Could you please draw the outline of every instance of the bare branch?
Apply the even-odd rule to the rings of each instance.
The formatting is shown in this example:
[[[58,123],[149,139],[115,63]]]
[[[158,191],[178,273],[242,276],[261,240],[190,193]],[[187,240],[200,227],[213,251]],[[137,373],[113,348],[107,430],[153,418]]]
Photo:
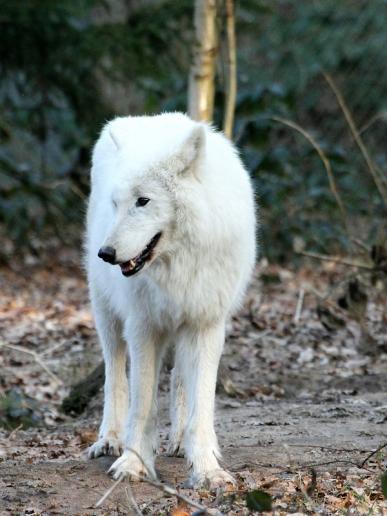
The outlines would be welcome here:
[[[317,152],[323,164],[327,174],[330,187],[332,193],[339,207],[343,220],[344,226],[349,238],[350,233],[347,214],[337,188],[332,169],[330,162],[328,158],[324,152],[321,147],[312,135],[295,122],[280,117],[274,116],[276,117],[271,117],[271,119],[292,128],[304,136],[311,144]]]
[[[105,493],[99,500],[96,504],[95,507],[97,508],[102,505],[102,504],[111,494],[118,486],[122,481],[124,478],[122,475],[118,480],[114,482],[114,483]]]
[[[361,462],[360,467],[364,467],[366,463],[367,463],[369,459],[378,453],[378,452],[387,447],[387,443],[384,443],[371,453]]]
[[[387,119],[387,113],[386,111],[382,111],[377,113],[368,120],[358,131],[360,135],[369,130],[376,122],[381,121],[386,121]]]
[[[355,122],[342,94],[338,88],[330,74],[324,73],[325,78],[332,90],[343,112],[354,139],[360,150],[367,165],[368,169],[372,176],[378,191],[385,205],[387,206],[387,196],[383,184],[379,178],[378,171],[363,141],[360,133],[356,126]]]
[[[137,515],[141,516],[143,514],[142,513],[134,497],[130,484],[128,483],[127,487],[125,488],[125,492],[130,506]]]
[[[297,253],[297,254],[323,261],[329,261],[331,262],[345,265],[363,269],[370,271],[374,271],[378,270],[377,268],[367,264],[354,261],[345,258],[329,256],[311,252],[302,251]]]
[[[304,296],[305,292],[304,288],[300,288],[297,304],[295,313],[294,318],[294,323],[298,323],[300,319],[302,311]]]
[[[147,476],[138,477],[143,481],[148,484],[159,489],[169,496],[174,496],[180,500],[202,512],[202,514],[208,514],[212,516],[222,516],[222,513],[220,511],[216,511],[209,509],[204,506],[182,494],[173,487],[150,478],[149,470],[142,457],[138,453],[137,451],[131,448],[125,449],[132,452],[141,462],[147,472]],[[102,498],[97,502],[96,507],[100,506],[115,489],[118,485],[125,477],[122,475],[108,490]]]
[[[62,380],[56,375],[52,372],[44,362],[39,354],[34,351],[26,349],[26,348],[20,346],[16,346],[2,342],[0,342],[0,347],[2,346],[13,350],[25,353],[31,355],[34,359],[46,372],[53,380],[59,384],[63,384]]]

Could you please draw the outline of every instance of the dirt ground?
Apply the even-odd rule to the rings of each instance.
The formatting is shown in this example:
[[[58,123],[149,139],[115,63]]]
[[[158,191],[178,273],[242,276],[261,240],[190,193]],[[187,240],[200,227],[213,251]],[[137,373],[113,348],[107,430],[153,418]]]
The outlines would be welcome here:
[[[380,285],[366,291],[366,298],[358,295],[356,306],[339,306],[336,299],[346,291],[350,270],[327,264],[310,265],[295,271],[262,263],[250,289],[243,309],[231,323],[220,370],[217,403],[216,425],[225,465],[238,480],[237,490],[214,493],[184,489],[183,482],[187,475],[184,459],[167,457],[165,452],[169,426],[167,407],[168,399],[168,366],[163,371],[160,387],[160,454],[157,465],[160,480],[176,488],[184,495],[208,508],[215,508],[225,514],[249,514],[245,496],[255,489],[271,494],[273,514],[387,514],[387,506],[383,500],[380,478],[386,469],[387,448],[381,448],[387,441],[387,352],[385,298]],[[60,404],[73,384],[84,377],[98,364],[101,356],[89,308],[85,282],[73,256],[63,254],[61,263],[43,268],[32,260],[22,268],[0,270],[1,307],[0,323],[0,514],[134,514],[132,495],[143,514],[189,514],[196,510],[146,483],[120,483],[98,509],[95,504],[114,483],[105,473],[113,459],[107,457],[91,461],[86,460],[85,450],[96,436],[102,405],[102,392],[95,398],[81,416],[73,418],[60,412]]]

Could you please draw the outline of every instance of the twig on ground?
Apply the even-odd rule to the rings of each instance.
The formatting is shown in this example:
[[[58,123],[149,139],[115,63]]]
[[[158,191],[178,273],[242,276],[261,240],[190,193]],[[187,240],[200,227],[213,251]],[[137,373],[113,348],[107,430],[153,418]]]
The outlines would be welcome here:
[[[369,459],[378,453],[378,452],[387,447],[387,443],[384,443],[371,453],[361,462],[360,466],[363,467],[364,467],[366,463],[367,463]]]
[[[347,279],[340,281],[329,288],[328,292],[322,293],[320,292],[312,286],[310,285],[307,286],[307,292],[314,295],[324,303],[333,309],[335,313],[339,313],[346,321],[348,317],[348,311],[345,309],[339,306],[337,302],[336,302],[331,299],[334,295],[334,292],[338,290],[343,284],[347,283]]]
[[[317,476],[316,472],[312,467],[311,472],[311,481],[306,487],[302,479],[301,472],[298,472],[298,484],[299,488],[303,495],[306,501],[311,507],[311,508],[315,509],[315,503],[311,496],[316,488],[317,484]],[[314,511],[312,512],[316,512],[318,511]]]
[[[78,487],[83,489],[85,487],[83,482],[79,482],[79,480],[73,480],[75,479],[68,477],[68,481]],[[119,506],[121,507],[123,511],[127,511],[128,508],[126,504],[125,504],[120,501],[114,501],[114,505],[117,507]],[[101,496],[101,491],[97,488],[93,487],[89,485],[88,490],[94,493],[96,493],[100,498]]]
[[[291,466],[292,468],[294,464],[294,460],[289,448],[287,444],[286,443],[282,443],[282,445],[285,451],[288,458],[290,468]]]
[[[345,464],[349,465],[372,472],[369,468],[365,467],[370,458],[377,454],[378,452],[387,447],[387,443],[384,443],[375,450],[368,454],[366,458],[362,461],[356,462],[352,460],[344,459],[339,459],[323,462],[292,466],[293,460],[287,445],[284,444],[284,448],[288,456],[291,468],[301,470],[310,469],[312,477],[310,483],[305,490],[299,471],[298,472],[300,488],[308,502],[314,503],[310,496],[316,488],[317,478],[317,474],[314,468],[328,465],[341,464]],[[148,477],[141,477],[141,480],[159,489],[166,495],[174,496],[188,505],[198,510],[200,514],[215,516],[222,516],[221,512],[213,509],[209,509],[180,493],[174,488],[168,485],[152,479]],[[96,508],[101,506],[102,504],[112,493],[124,479],[122,475],[106,492],[95,505]],[[134,498],[130,485],[129,483],[125,490],[128,499],[132,508],[137,515],[142,514]],[[148,469],[141,456],[135,450],[130,449],[139,459],[147,471]],[[290,467],[284,468],[282,466],[271,465],[279,469],[279,472],[288,472]],[[244,466],[260,466],[264,467],[267,465],[252,463],[245,463]]]
[[[325,461],[327,462],[313,463],[297,466],[300,468],[304,469],[308,469],[318,467],[335,464],[346,464],[354,466],[360,469],[366,469],[367,471],[371,471],[358,463],[347,459],[335,459],[337,460]]]
[[[302,311],[305,292],[305,291],[303,287],[301,287],[299,293],[297,302],[296,309],[294,317],[294,323],[298,323],[300,319]]]
[[[320,449],[321,451],[325,451],[346,452],[350,452],[362,453],[369,452],[369,450],[362,450],[351,448],[334,448],[327,446],[322,445],[300,444],[288,444],[289,447],[302,448],[313,448]]]
[[[348,237],[350,237],[350,232],[347,214],[336,184],[330,162],[328,158],[318,143],[311,134],[296,123],[290,120],[275,116],[270,118],[273,120],[289,127],[295,130],[304,136],[314,148],[317,152],[323,164],[327,174],[330,188],[333,195],[338,205]]]
[[[156,503],[162,499],[166,495],[162,492],[157,496],[156,496],[150,501],[147,502],[149,503],[144,503],[142,506],[142,510],[141,514],[147,514],[151,513],[151,510],[149,508],[152,504]]]
[[[305,487],[302,477],[301,472],[299,471],[297,472],[298,486],[301,492],[305,498],[307,502],[312,503],[312,501],[306,488]]]
[[[169,495],[174,496],[180,500],[193,507],[199,510],[203,514],[211,514],[211,516],[222,516],[222,513],[219,511],[214,512],[213,510],[210,510],[204,506],[177,491],[177,489],[173,487],[150,478],[150,473],[148,468],[144,461],[137,451],[131,448],[126,449],[132,452],[139,459],[146,470],[149,476],[144,476],[138,477],[144,482],[163,491],[163,493]],[[122,475],[108,490],[102,498],[97,502],[96,507],[99,507],[115,489],[118,485],[125,477]]]
[[[306,491],[309,496],[311,496],[316,489],[317,485],[317,474],[314,468],[312,468],[311,471],[311,480],[308,486],[307,487]]]
[[[63,384],[62,380],[52,372],[44,362],[39,354],[34,351],[26,349],[26,348],[19,346],[15,346],[11,344],[0,342],[0,347],[2,346],[10,349],[28,354],[33,357],[36,362],[37,363],[41,366],[52,379],[59,384]]]
[[[324,72],[323,75],[331,88],[342,110],[352,134],[354,139],[360,150],[367,165],[368,169],[372,176],[378,191],[385,205],[387,206],[387,195],[385,191],[384,186],[379,176],[379,171],[371,158],[367,149],[357,128],[352,115],[342,94],[330,74]]]
[[[379,270],[375,267],[364,263],[359,263],[359,262],[344,258],[324,255],[318,253],[303,251],[297,252],[297,254],[315,259],[323,261],[329,261],[335,263],[342,264],[348,266],[354,267],[370,271],[375,271]]]
[[[23,428],[23,424],[20,424],[20,425],[11,431],[8,437],[8,440],[11,440],[19,430]]]
[[[166,494],[172,495],[191,506],[201,511],[205,514],[211,514],[214,516],[214,512],[209,513],[206,507],[194,501],[178,492],[176,489],[171,486],[162,483],[156,480],[152,480],[150,477],[148,468],[140,455],[135,450],[130,448],[129,450],[137,456],[142,463],[145,468],[148,472],[148,477],[141,477],[142,480],[151,485],[162,490]],[[221,513],[219,512],[215,514],[221,515]]]
[[[361,240],[356,238],[351,238],[352,242],[360,248],[368,255],[370,254],[370,248],[363,242]]]
[[[303,470],[315,468],[328,465],[339,464],[345,464],[349,465],[372,472],[372,470],[363,466],[358,462],[346,459],[336,459],[329,461],[316,463],[300,464],[294,465],[294,467],[284,467],[283,465],[262,463],[258,463],[251,461],[246,462],[241,466],[244,467],[274,468],[278,471],[274,471],[274,473],[281,473],[296,472],[301,469]],[[239,471],[242,467],[238,465],[237,470],[234,465],[231,470],[235,472]]]
[[[135,499],[131,488],[130,483],[129,482],[126,488],[125,487],[125,492],[130,506],[137,515],[141,516],[143,514],[142,513]]]
[[[102,504],[112,493],[118,486],[122,481],[125,478],[122,476],[119,478],[114,483],[105,493],[99,500],[96,504],[95,507],[97,508],[102,505]]]
[[[51,347],[51,348],[44,349],[40,355],[40,357],[42,357],[46,355],[50,355],[55,351],[60,348],[68,344],[69,344],[70,341],[66,340],[64,340],[60,342]]]

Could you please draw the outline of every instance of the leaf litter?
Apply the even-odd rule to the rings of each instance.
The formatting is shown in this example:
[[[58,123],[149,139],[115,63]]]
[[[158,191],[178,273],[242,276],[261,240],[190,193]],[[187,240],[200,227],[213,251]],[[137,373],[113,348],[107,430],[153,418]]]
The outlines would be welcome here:
[[[163,372],[160,385],[160,457],[157,462],[160,478],[209,508],[216,508],[225,514],[251,514],[254,503],[276,514],[381,514],[387,511],[383,495],[386,490],[386,447],[375,454],[361,467],[363,460],[387,440],[387,323],[385,290],[367,285],[355,286],[346,269],[328,263],[294,269],[275,266],[262,262],[242,308],[229,324],[227,340],[219,372],[216,425],[226,465],[238,480],[237,490],[214,493],[189,491],[181,487],[187,472],[183,459],[165,457],[169,425],[167,412],[169,363]],[[85,450],[96,438],[102,403],[102,393],[95,397],[81,416],[74,419],[61,413],[60,407],[71,386],[86,377],[100,361],[101,357],[88,301],[86,284],[72,254],[68,253],[60,263],[29,267],[28,273],[7,269],[1,270],[0,329],[0,509],[6,513],[24,512],[31,514],[128,514],[128,498],[123,484],[97,510],[93,505],[112,484],[105,472],[111,460],[106,458],[86,462]],[[195,510],[145,484],[132,484],[133,496],[143,514],[192,514]],[[357,304],[350,308],[353,297]]]

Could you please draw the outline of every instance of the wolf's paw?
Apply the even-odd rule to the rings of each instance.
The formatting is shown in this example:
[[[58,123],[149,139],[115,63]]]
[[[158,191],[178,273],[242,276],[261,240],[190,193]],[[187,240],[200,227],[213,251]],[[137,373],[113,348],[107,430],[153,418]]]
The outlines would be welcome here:
[[[186,487],[197,489],[201,488],[206,489],[213,491],[219,488],[232,487],[236,486],[236,482],[232,475],[226,471],[219,468],[214,470],[207,471],[203,473],[193,473],[190,477],[185,484]]]
[[[114,456],[118,457],[122,454],[124,446],[122,441],[115,437],[107,436],[101,438],[91,446],[88,450],[88,455],[89,459],[97,458],[98,457],[104,455]]]
[[[170,457],[184,457],[184,450],[179,442],[171,441],[170,441],[167,448],[166,455]]]
[[[129,450],[125,450],[123,454],[113,463],[109,470],[109,474],[111,474],[115,480],[117,480],[122,477],[127,478],[130,480],[140,480],[145,477],[149,477],[156,480],[157,476],[153,465],[148,461],[143,461],[136,454]]]

